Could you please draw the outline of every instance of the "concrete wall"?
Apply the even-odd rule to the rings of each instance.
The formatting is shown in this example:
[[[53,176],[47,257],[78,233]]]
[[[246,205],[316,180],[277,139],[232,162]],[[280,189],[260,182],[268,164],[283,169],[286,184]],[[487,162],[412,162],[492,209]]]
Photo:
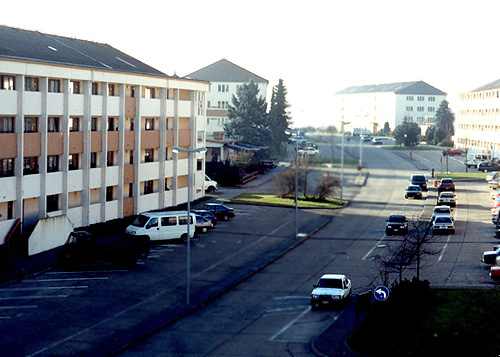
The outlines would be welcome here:
[[[61,246],[65,243],[69,235],[73,231],[73,226],[67,217],[63,215],[55,217],[51,217],[39,220],[29,239],[28,252],[30,256]]]

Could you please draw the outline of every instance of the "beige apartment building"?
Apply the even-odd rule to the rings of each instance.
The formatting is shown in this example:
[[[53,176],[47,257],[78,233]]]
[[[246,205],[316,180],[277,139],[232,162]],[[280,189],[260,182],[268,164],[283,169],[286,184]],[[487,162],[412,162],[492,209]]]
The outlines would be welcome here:
[[[498,80],[461,95],[460,107],[457,113],[455,125],[455,134],[454,138],[455,146],[475,152],[480,152],[497,158],[500,154],[500,80]]]
[[[18,218],[25,227],[33,226],[40,218],[66,215],[75,228],[147,211],[186,203],[188,195],[188,159],[186,153],[173,153],[174,146],[194,149],[205,146],[207,82],[169,76],[106,44],[93,42],[0,26],[0,236],[4,235]],[[204,154],[193,154],[193,200],[204,196]]]

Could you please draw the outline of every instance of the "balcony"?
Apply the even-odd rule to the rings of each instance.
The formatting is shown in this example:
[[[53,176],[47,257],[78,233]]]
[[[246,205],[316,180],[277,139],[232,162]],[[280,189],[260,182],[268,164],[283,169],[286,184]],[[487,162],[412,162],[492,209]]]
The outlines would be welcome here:
[[[189,129],[180,129],[179,132],[179,146],[183,147],[187,147],[191,146],[191,130]]]
[[[124,217],[131,216],[134,214],[134,201],[133,197],[125,197],[123,200],[123,213]]]
[[[0,202],[12,201],[16,200],[16,178],[17,177],[14,176],[10,177],[4,177],[0,178]]]
[[[159,148],[160,146],[160,132],[157,130],[153,130],[149,131],[142,131],[141,134],[141,148],[144,149],[152,149]]]
[[[50,116],[62,116],[64,113],[64,97],[63,93],[48,93],[47,96],[47,114]]]
[[[77,153],[83,153],[83,132],[79,132],[77,131],[75,132],[70,132],[69,135],[69,152],[70,154]]]
[[[191,102],[189,101],[180,100],[178,103],[178,116],[181,117],[190,117],[191,115]]]
[[[108,145],[107,151],[118,151],[119,147],[119,133],[115,131],[116,132],[108,132]]]
[[[0,141],[2,145],[2,150],[0,150],[0,159],[9,158],[15,158],[17,155],[17,145],[16,134],[14,133],[0,133]]]
[[[91,98],[91,115],[94,116],[101,116],[102,114],[102,109],[103,97],[100,95],[92,95]]]
[[[17,91],[9,90],[0,90],[0,102],[2,105],[2,115],[16,115],[17,111]]]
[[[110,96],[108,97],[107,108],[107,112],[108,116],[119,116],[120,114],[120,97],[116,96]]]
[[[135,118],[136,114],[136,98],[134,97],[127,97],[129,96],[125,97],[125,109],[126,117],[129,118]]]
[[[41,115],[41,100],[42,94],[39,92],[33,92],[25,91],[24,94],[23,110],[25,115],[37,115],[35,116]]]
[[[141,115],[146,116],[152,116],[156,117],[160,116],[161,111],[160,100],[160,99],[141,98]]]
[[[142,182],[142,181],[155,180],[159,179],[159,162],[151,162],[149,163],[141,163],[139,166],[139,181]]]
[[[40,156],[41,152],[41,134],[39,133],[24,133],[24,155],[25,157],[34,156]]]
[[[125,133],[125,150],[134,150],[135,146],[135,132],[126,130]]]
[[[68,100],[69,98],[69,115],[82,116],[84,113],[84,95],[82,94],[70,94]]]
[[[128,184],[129,183],[134,182],[135,177],[134,170],[134,165],[130,164],[125,164],[124,167],[124,184]]]
[[[100,132],[91,132],[91,152],[101,152],[102,148],[102,137]]]

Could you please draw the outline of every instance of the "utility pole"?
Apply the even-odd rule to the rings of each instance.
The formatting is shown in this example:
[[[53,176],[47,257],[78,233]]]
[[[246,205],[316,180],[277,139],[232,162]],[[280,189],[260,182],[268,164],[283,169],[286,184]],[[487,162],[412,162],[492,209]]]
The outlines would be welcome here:
[[[340,182],[341,180],[340,191],[340,199],[342,202],[343,198],[343,194],[344,178],[344,126],[350,124],[350,122],[341,121],[341,177]]]
[[[298,141],[296,141],[295,154],[295,195],[294,199],[295,211],[295,238],[297,238],[298,232],[298,164],[299,160],[298,159]]]

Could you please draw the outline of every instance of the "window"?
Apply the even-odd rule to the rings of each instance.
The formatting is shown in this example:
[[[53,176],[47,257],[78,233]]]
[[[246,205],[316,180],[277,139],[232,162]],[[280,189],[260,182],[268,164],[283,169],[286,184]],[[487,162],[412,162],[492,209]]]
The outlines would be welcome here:
[[[132,131],[134,131],[134,120],[132,117],[130,120],[130,126],[129,130]]]
[[[115,118],[111,117],[108,117],[108,131],[115,131],[117,128],[115,124]]]
[[[56,93],[60,93],[61,91],[61,85],[60,80],[56,79],[49,79],[48,82],[48,92]]]
[[[210,107],[211,107],[211,102],[209,101],[207,101],[207,106]]]
[[[114,151],[108,151],[107,154],[107,166],[114,166]]]
[[[145,149],[145,155],[144,162],[153,162],[154,160],[154,149]]]
[[[92,168],[96,168],[97,166],[97,152],[91,152],[90,157],[90,167]]]
[[[116,96],[115,85],[110,83],[109,85],[108,83],[108,95],[111,96]]]
[[[179,225],[187,225],[188,219],[188,217],[186,216],[181,216],[183,217],[178,217],[179,219]],[[189,222],[190,220],[190,224],[193,224],[193,220],[191,215]]]
[[[69,131],[71,132],[75,132],[79,131],[79,118],[77,117],[70,117],[69,122]]]
[[[33,133],[38,131],[38,118],[36,117],[25,117],[24,120],[24,132],[27,133]]]
[[[158,218],[154,217],[150,219],[147,224],[145,228],[148,229],[153,228],[158,226]]]
[[[418,106],[417,109],[417,111],[422,112],[424,111],[424,107],[422,106]]]
[[[25,91],[31,91],[38,92],[39,90],[39,79],[34,77],[25,77]]]
[[[59,156],[57,155],[50,155],[48,156],[47,157],[47,172],[55,172],[59,171]]]
[[[133,182],[129,183],[129,190],[128,197],[133,197],[133,183],[131,183]]]
[[[68,169],[71,170],[78,170],[79,168],[79,154],[70,154],[68,158]]]
[[[407,96],[406,99],[408,101],[413,101],[414,97],[412,96]]]
[[[197,171],[202,171],[203,169],[203,159],[197,159]]]
[[[106,189],[106,201],[113,201],[114,197],[114,187],[112,186],[107,186]]]
[[[99,83],[95,82],[92,82],[92,95],[99,95]]]
[[[144,195],[153,193],[154,184],[152,179],[148,181],[144,181]]]
[[[98,131],[98,126],[99,118],[97,117],[92,117],[91,120],[91,131]]]
[[[165,178],[165,188],[164,186],[165,191],[170,191],[171,187],[172,180],[169,178]]]
[[[204,141],[204,131],[202,130],[198,131],[197,132],[197,142],[199,143],[203,143]]]
[[[59,132],[59,117],[48,117],[47,128],[48,132]]]
[[[146,118],[145,121],[145,130],[154,130],[154,118]]]
[[[134,151],[132,150],[130,150],[129,159],[129,163],[132,164],[134,163]]]
[[[424,96],[417,96],[417,101],[424,101],[425,97],[424,99]]]
[[[0,77],[0,89],[5,90],[15,90],[15,78],[14,76],[2,75]]]
[[[7,204],[7,219],[12,219],[14,218],[13,215],[14,201],[8,201]]]
[[[5,177],[14,176],[15,159],[13,158],[7,158],[5,159],[0,159],[0,177]]]
[[[15,118],[13,117],[0,117],[0,133],[14,133],[14,126]]]
[[[435,108],[431,106],[429,107],[428,108],[428,112],[434,112],[435,110]]]
[[[413,107],[411,106],[407,106],[406,109],[406,111],[413,111]]]
[[[428,97],[428,101],[431,102],[435,102],[435,97]]]
[[[75,94],[81,94],[81,82],[79,81],[75,81],[71,80],[69,86],[70,84],[70,93]]]
[[[162,217],[161,220],[161,225],[164,226],[173,226],[177,225],[177,218],[175,217]]]
[[[38,174],[39,172],[38,161],[38,157],[25,157],[24,160],[23,174],[25,175]]]
[[[57,194],[53,194],[55,195],[47,195],[47,201],[46,199],[47,205],[47,212],[59,211],[59,195]]]
[[[128,88],[128,96],[131,97],[135,97],[135,87],[131,86],[129,87]]]

